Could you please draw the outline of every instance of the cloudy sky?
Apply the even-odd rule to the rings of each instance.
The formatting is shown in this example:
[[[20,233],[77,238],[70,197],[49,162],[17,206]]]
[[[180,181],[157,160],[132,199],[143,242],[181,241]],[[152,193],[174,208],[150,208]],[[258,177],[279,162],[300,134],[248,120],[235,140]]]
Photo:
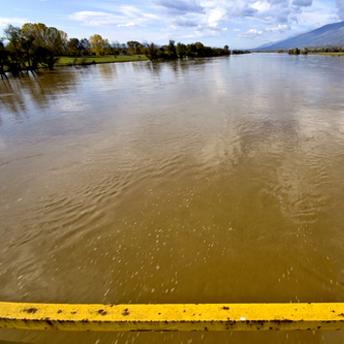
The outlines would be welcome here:
[[[99,33],[111,41],[125,42],[129,40],[152,41],[162,44],[169,39],[186,42],[198,40],[213,46],[222,46],[226,44],[233,48],[252,48],[267,42],[271,42],[313,29],[326,24],[344,20],[344,0],[139,0],[128,1],[118,0],[0,0],[0,30],[10,23],[14,25],[20,25],[25,22],[43,22],[50,26],[54,26],[67,32],[70,37],[87,37],[94,33]]]

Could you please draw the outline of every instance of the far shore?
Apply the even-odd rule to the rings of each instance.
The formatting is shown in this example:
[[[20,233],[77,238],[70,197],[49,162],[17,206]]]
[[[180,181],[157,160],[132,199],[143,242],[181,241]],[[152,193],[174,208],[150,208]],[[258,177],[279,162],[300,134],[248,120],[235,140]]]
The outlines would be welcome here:
[[[57,67],[72,66],[77,66],[97,64],[114,63],[129,62],[150,61],[145,55],[123,55],[117,56],[109,55],[107,56],[98,56],[76,57],[70,57],[66,56],[60,57],[58,61],[55,66]],[[344,56],[344,52],[310,52],[307,54],[312,55],[335,56]]]
[[[324,52],[310,51],[306,54],[299,53],[301,54],[298,54],[302,56],[313,55],[332,56],[344,56],[344,51],[342,52]],[[269,53],[280,54],[288,54],[288,53],[287,49],[286,51],[251,51],[254,53],[264,53],[271,54]]]
[[[313,55],[317,55],[332,56],[344,56],[344,52],[312,52],[308,54]]]

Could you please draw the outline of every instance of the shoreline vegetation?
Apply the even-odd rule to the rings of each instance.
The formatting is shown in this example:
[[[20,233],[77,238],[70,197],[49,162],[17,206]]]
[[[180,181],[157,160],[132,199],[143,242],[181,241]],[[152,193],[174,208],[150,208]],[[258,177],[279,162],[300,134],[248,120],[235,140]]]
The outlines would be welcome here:
[[[242,50],[235,50],[231,51],[227,44],[222,48],[209,47],[200,42],[188,44],[176,43],[171,39],[167,45],[159,45],[152,43],[143,43],[136,41],[130,41],[126,43],[110,42],[97,33],[87,39],[69,38],[66,33],[53,27],[48,27],[42,23],[26,23],[21,28],[10,25],[4,30],[5,36],[0,42],[0,74],[2,79],[7,79],[7,72],[17,77],[23,72],[33,72],[45,67],[51,71],[56,66],[66,66],[85,65],[105,63],[141,61],[161,61],[181,59],[226,56],[233,54],[245,54],[251,52]]]
[[[313,54],[335,56],[343,56],[344,54],[344,47],[325,47],[323,48],[308,48],[298,49],[300,48],[289,49],[288,52],[289,55],[304,55]]]
[[[253,52],[262,53],[287,53],[290,55],[314,55],[335,56],[344,56],[344,47],[320,47],[318,48],[303,48],[301,49],[297,48],[289,49],[269,50],[261,51],[257,50]]]
[[[115,63],[125,62],[129,62],[148,61],[148,59],[145,55],[136,55],[120,55],[116,56],[112,55],[98,56],[88,56],[80,57],[64,56],[60,56],[55,66],[57,67],[74,66],[84,66],[96,64]]]
[[[133,55],[116,55],[94,56],[79,57],[63,56],[59,57],[56,63],[55,67],[74,66],[85,66],[95,64],[115,63],[126,62],[130,62],[151,61],[146,55],[141,54]],[[246,54],[250,53],[249,51],[239,50],[232,50],[229,55],[233,55]],[[156,61],[162,61],[171,60],[173,59],[156,59]],[[203,56],[206,57],[215,57],[213,56]],[[220,56],[227,56],[225,55],[217,55]]]

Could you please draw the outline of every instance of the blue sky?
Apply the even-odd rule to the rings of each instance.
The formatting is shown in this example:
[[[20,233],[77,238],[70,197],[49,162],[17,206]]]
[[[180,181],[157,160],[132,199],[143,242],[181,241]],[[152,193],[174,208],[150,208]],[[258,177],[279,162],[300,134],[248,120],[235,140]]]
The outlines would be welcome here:
[[[200,41],[213,46],[222,46],[226,44],[233,48],[252,48],[268,42],[279,40],[330,23],[344,20],[344,0],[143,0],[139,1],[107,0],[0,0],[0,30],[10,23],[19,26],[25,22],[43,22],[50,26],[54,26],[67,32],[70,37],[88,37],[95,32],[112,41],[125,42],[129,40],[152,41],[161,44],[166,42],[170,39],[183,42]]]

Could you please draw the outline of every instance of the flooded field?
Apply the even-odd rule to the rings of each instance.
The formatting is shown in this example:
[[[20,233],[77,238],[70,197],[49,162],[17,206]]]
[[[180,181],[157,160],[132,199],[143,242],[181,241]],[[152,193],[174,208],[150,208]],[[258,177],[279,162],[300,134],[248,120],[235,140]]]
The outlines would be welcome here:
[[[92,66],[85,68],[66,68],[0,83],[0,301],[92,303],[325,302],[344,301],[344,59],[318,56],[293,57],[285,55],[254,55],[156,64],[145,62]],[[263,343],[344,343],[343,332],[200,333],[82,334],[0,331],[0,339],[26,343]]]

